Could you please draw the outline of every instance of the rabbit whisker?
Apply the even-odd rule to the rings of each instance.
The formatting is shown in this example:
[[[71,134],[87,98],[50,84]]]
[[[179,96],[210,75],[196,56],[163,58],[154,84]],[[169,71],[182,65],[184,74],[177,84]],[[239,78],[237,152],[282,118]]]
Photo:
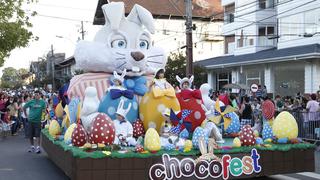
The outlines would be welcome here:
[[[127,59],[124,57],[122,58],[116,58],[116,60],[118,60]]]
[[[164,56],[165,55],[154,55],[152,56],[146,57],[149,58]]]
[[[161,62],[151,61],[146,61],[148,62],[158,64],[163,64]]]
[[[125,56],[125,54],[122,54],[118,52],[115,53],[119,55]]]
[[[117,69],[121,67],[127,63],[128,62],[124,62],[124,63],[117,67]]]

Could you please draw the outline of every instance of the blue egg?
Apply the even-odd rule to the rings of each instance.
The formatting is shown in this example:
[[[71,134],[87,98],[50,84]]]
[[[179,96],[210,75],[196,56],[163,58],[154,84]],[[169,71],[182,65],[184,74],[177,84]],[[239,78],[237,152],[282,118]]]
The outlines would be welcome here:
[[[124,108],[125,110],[128,106],[130,102],[131,104],[131,108],[126,117],[127,120],[132,123],[138,119],[138,114],[139,110],[138,103],[136,97],[133,97],[133,99],[129,99],[125,97],[122,96],[122,97],[116,99],[112,99],[109,92],[107,92],[107,94],[103,97],[98,110],[99,112],[106,113],[112,120],[116,119],[116,112],[121,98],[123,98],[125,102],[124,103]]]
[[[169,145],[165,146],[165,150],[170,151],[175,149],[175,146],[172,144],[167,144]]]
[[[276,141],[280,144],[284,144],[288,143],[288,138],[280,138]]]
[[[193,146],[195,149],[199,149],[199,138],[202,137],[206,140],[205,141],[206,145],[208,142],[208,137],[203,128],[201,127],[197,127],[193,133],[192,142]]]
[[[182,138],[187,139],[189,137],[189,133],[187,129],[185,128],[184,130],[180,132],[179,137]]]
[[[231,122],[229,126],[226,130],[226,133],[229,134],[234,133],[238,133],[240,130],[240,123],[239,116],[234,112],[230,113],[227,114],[230,116],[231,120]]]
[[[257,138],[256,139],[256,144],[263,144],[263,139],[259,137]]]
[[[265,122],[263,126],[262,135],[263,140],[270,139],[272,139],[273,135],[273,132],[271,127],[268,122]]]

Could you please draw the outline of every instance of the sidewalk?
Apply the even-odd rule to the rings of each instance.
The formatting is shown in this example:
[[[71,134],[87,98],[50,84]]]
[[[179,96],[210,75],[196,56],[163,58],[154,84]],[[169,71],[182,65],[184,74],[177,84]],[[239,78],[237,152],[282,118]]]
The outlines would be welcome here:
[[[29,143],[27,139],[26,140],[20,131],[20,135],[16,136],[10,136],[5,139],[4,140],[0,139],[0,180],[68,180],[68,177],[50,161],[44,151],[40,154],[28,153],[27,150],[29,146]]]

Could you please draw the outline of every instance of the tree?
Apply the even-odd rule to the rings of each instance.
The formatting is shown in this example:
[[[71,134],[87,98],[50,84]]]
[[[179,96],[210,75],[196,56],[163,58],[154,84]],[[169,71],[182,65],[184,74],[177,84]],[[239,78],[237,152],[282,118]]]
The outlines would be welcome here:
[[[169,58],[168,56],[168,60],[165,70],[166,68],[165,76],[168,82],[169,82],[173,85],[179,85],[179,84],[176,79],[176,75],[179,75],[181,78],[186,77],[185,70],[186,72],[186,57],[181,53],[177,53],[173,54],[170,54]],[[207,81],[206,69],[200,66],[194,66],[194,85],[197,89],[198,88],[202,85],[201,84],[208,82]]]
[[[9,88],[11,89],[16,88],[14,89],[19,88],[26,84],[25,83],[24,81],[28,74],[28,73],[27,69],[21,68],[18,70],[12,67],[9,67],[2,70],[3,74],[1,78],[1,87],[4,88]]]
[[[3,1],[1,0],[0,3],[0,68],[5,63],[5,58],[9,56],[11,51],[16,48],[26,47],[31,39],[37,40],[38,38],[33,36],[32,32],[28,29],[32,27],[32,25],[30,22],[30,16],[36,15],[36,12],[31,12],[31,14],[27,15],[22,8],[22,4],[26,3],[29,4],[37,0],[7,0]]]

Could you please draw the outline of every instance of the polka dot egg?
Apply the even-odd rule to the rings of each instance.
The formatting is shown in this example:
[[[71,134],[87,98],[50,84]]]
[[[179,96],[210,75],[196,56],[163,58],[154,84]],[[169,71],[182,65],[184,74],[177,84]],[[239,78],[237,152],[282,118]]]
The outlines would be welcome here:
[[[180,111],[180,107],[178,99],[175,97],[162,96],[155,98],[152,92],[153,91],[150,91],[143,96],[139,105],[139,116],[143,123],[145,130],[149,128],[153,128],[160,132],[161,125],[165,120],[162,114],[166,108],[171,109],[176,112]]]
[[[199,138],[202,137],[204,138],[206,143],[208,143],[208,137],[206,133],[202,127],[197,127],[194,132],[193,135],[192,139],[192,143],[194,147],[194,148],[199,149]]]
[[[226,130],[227,135],[228,134],[237,133],[240,131],[240,123],[239,116],[234,112],[227,114],[229,115],[231,119],[231,123],[230,124]]]
[[[126,119],[131,123],[132,123],[138,119],[138,111],[139,113],[138,107],[138,103],[136,97],[133,97],[133,99],[131,99],[121,96],[120,98],[114,99],[111,98],[110,92],[107,92],[105,96],[102,99],[98,110],[99,112],[107,114],[111,119],[116,119],[116,114],[117,108],[121,99],[124,99],[125,103],[124,104],[124,108],[127,108],[130,103],[132,104],[132,105],[127,115],[126,114]]]
[[[72,135],[71,142],[72,140],[72,145],[75,146],[79,147],[84,145],[87,141],[87,135],[85,131],[85,130],[82,125],[78,124],[77,123],[76,127],[73,132]]]
[[[93,126],[91,128],[91,133],[89,137],[90,142],[93,144],[97,144],[99,143],[109,145],[113,144],[115,137],[115,129],[114,125],[112,121],[107,115],[103,113],[99,113],[95,118],[93,122]]]
[[[192,127],[191,132],[193,132],[194,131],[196,127],[201,126],[201,125],[205,118],[206,118],[205,113],[201,106],[201,104],[203,104],[201,97],[201,93],[199,90],[195,90],[194,89],[193,94],[197,94],[196,96],[200,98],[193,97],[195,96],[188,97],[184,97],[184,94],[189,94],[187,93],[191,91],[189,90],[182,90],[181,92],[176,94],[177,99],[178,98],[180,106],[181,109],[185,109],[192,110],[191,114],[187,117],[191,120],[192,124]]]
[[[263,126],[262,135],[263,140],[270,139],[268,138],[272,139],[273,135],[273,132],[271,127],[269,123],[267,122],[265,122]]]
[[[253,131],[250,125],[246,125],[244,126],[243,126],[239,135],[241,143],[243,144],[241,145],[247,146],[251,146],[255,145],[255,140],[254,136]]]
[[[145,135],[144,144],[145,149],[146,149],[150,151],[159,151],[161,147],[160,139],[159,135],[155,129],[153,128],[149,128],[146,133]]]
[[[298,134],[298,127],[297,123],[295,119],[289,112],[285,111],[283,111],[277,116],[273,123],[272,129],[273,131],[274,137],[275,135],[278,139],[283,138],[288,138],[289,140],[292,139],[297,138]]]
[[[139,120],[136,120],[133,124],[133,135],[136,139],[137,138],[145,134],[145,132],[142,121],[138,119]]]

